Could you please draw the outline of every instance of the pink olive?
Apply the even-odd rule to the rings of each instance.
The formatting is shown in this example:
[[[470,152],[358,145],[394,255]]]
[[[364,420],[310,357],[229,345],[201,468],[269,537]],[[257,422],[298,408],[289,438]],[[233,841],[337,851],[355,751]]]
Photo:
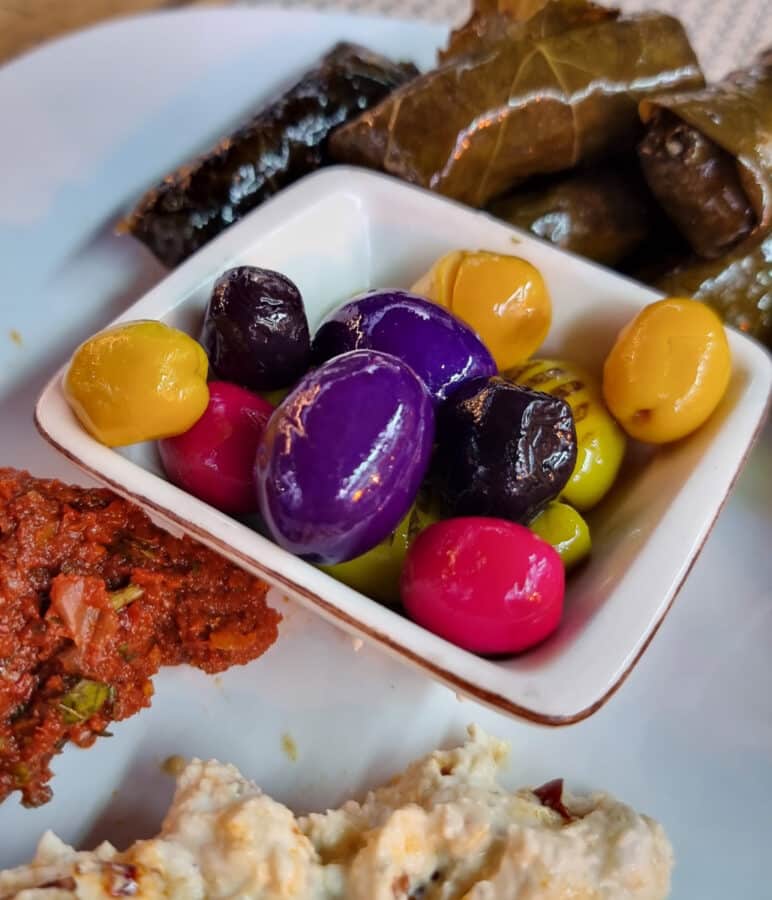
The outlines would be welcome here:
[[[186,433],[159,441],[161,461],[168,478],[175,484],[220,510],[233,514],[246,514],[258,510],[253,477],[256,450],[273,407],[267,400],[237,385],[216,381],[209,384],[209,404],[200,419]]]
[[[527,649],[542,641],[556,629],[561,618],[564,592],[564,568],[556,551],[526,527],[501,519],[478,517],[465,517],[446,520],[430,526],[417,537],[408,552],[401,580],[402,599],[408,615],[427,629],[463,648],[484,655],[512,654]]]

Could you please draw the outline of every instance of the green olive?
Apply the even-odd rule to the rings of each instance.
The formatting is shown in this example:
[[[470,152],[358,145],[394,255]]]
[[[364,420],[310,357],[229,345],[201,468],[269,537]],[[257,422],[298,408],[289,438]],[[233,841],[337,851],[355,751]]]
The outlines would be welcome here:
[[[269,391],[263,391],[259,392],[261,396],[275,407],[279,406],[290,392],[292,388],[290,386]]]
[[[422,493],[391,535],[367,552],[354,559],[331,566],[319,566],[323,571],[358,591],[388,606],[398,606],[400,602],[399,582],[404,560],[409,546],[422,530],[439,520],[439,514],[433,501]]]
[[[589,527],[578,511],[567,504],[557,501],[553,501],[529,523],[529,529],[555,548],[567,570],[588,556],[591,550],[591,540]]]

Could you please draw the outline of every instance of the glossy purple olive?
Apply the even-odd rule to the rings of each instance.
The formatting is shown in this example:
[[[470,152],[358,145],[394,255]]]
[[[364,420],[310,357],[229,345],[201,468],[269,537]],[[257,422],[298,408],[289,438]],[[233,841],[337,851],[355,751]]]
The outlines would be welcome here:
[[[258,444],[273,409],[272,405],[263,398],[236,385],[225,382],[210,382],[209,387],[209,402],[201,418],[185,433],[159,441],[158,446],[163,467],[170,481],[213,506],[231,514],[246,514],[258,510],[253,485],[254,462]]]
[[[326,318],[316,333],[312,346],[314,361],[320,362],[351,350],[365,348],[392,354],[407,363],[423,380],[436,403],[441,402],[463,383],[473,377],[495,375],[497,370],[493,357],[474,331],[444,308],[419,296],[400,290],[379,290],[365,293],[349,301]]]
[[[240,266],[226,271],[216,282],[206,310],[200,340],[206,351],[213,371],[218,378],[235,383],[255,391],[269,391],[292,385],[310,366],[310,335],[302,297],[296,285],[281,273],[252,266]]]
[[[434,416],[431,399],[423,383],[409,367],[393,356],[366,349],[342,354],[306,375],[272,415],[258,449],[255,474],[260,513],[270,534],[279,545],[315,563],[336,564],[356,557],[371,549],[395,529],[414,501],[429,463],[434,434]]]

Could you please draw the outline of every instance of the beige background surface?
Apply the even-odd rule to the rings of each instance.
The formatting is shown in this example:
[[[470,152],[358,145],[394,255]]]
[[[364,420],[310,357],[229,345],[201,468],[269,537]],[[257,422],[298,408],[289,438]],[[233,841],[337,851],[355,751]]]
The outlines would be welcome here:
[[[200,5],[202,0],[0,0],[0,62],[7,60],[18,53],[54,36],[91,24],[111,16],[151,10]],[[206,0],[210,3],[215,3],[219,0]]]
[[[747,64],[759,50],[772,44],[772,0],[617,0],[617,5],[630,11],[651,7],[677,15],[685,24],[708,78],[718,78],[730,68]],[[0,63],[46,39],[116,15],[200,5],[219,5],[236,0],[0,0]],[[462,21],[472,0],[273,0],[272,5],[382,14],[410,18],[424,18],[439,21]],[[272,0],[240,0],[247,5],[261,5]]]

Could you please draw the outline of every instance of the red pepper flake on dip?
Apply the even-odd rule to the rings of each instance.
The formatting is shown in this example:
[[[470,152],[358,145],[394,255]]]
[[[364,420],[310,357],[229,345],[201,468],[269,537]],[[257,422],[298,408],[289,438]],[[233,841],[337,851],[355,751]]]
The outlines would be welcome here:
[[[38,806],[51,799],[49,761],[68,741],[87,748],[115,721],[123,719],[150,705],[153,689],[151,678],[160,667],[189,663],[211,674],[258,657],[276,641],[280,615],[265,603],[266,585],[190,538],[177,539],[159,528],[137,507],[106,490],[68,486],[58,481],[37,479],[22,471],[0,468],[0,802],[17,789],[25,806]]]

